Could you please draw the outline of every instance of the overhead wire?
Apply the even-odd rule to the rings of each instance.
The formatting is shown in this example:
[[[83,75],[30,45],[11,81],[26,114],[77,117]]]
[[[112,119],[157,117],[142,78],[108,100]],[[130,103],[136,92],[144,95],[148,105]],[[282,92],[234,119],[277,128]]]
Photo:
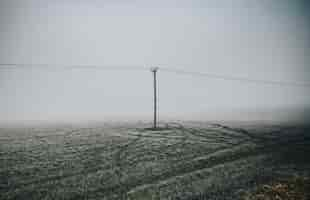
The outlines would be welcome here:
[[[100,70],[124,70],[129,71],[133,70],[137,71],[144,70],[149,70],[150,68],[145,66],[137,65],[71,65],[49,64],[37,64],[5,63],[0,63],[0,70],[28,69],[40,69],[67,70],[81,69]],[[310,87],[310,82],[302,82],[284,81],[272,80],[254,79],[247,77],[241,77],[226,75],[218,74],[214,74],[202,72],[194,71],[190,71],[162,66],[164,67],[159,67],[159,71],[191,76],[202,77],[210,79],[216,79],[228,81],[235,81],[251,83],[257,84],[274,85],[280,86],[301,87]]]
[[[81,69],[100,70],[143,70],[150,69],[144,66],[132,65],[76,65],[56,64],[30,64],[10,63],[0,63],[0,69],[8,70],[21,69],[36,69],[45,70],[49,69],[68,70]]]
[[[238,77],[225,75],[215,74],[200,72],[189,71],[178,69],[169,68],[165,67],[161,67],[160,70],[172,73],[178,74],[195,76],[204,77],[210,79],[216,79],[230,81],[235,81],[252,83],[261,84],[273,85],[284,86],[303,87],[310,87],[310,82],[297,82],[279,81],[267,80],[257,79],[253,79],[246,77]]]

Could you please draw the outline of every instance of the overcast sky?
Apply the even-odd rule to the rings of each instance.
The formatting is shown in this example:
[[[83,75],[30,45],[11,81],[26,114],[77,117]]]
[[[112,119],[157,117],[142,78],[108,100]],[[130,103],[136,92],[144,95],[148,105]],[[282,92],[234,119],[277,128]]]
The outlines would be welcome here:
[[[138,0],[45,0],[0,0],[0,63],[66,64],[75,65],[134,66],[154,66],[257,79],[300,82],[310,82],[309,51],[309,27],[308,8],[304,1],[274,0],[200,0],[184,1],[158,0],[154,1]],[[0,121],[41,120],[71,121],[84,120],[121,120],[132,119],[150,120],[152,116],[152,74],[148,71],[119,70],[111,71],[101,70],[21,69],[7,70],[1,69],[0,74]],[[241,82],[208,79],[204,77],[195,77],[158,71],[159,87],[159,110],[162,119],[198,119],[202,120],[241,119],[269,119],[279,117],[261,113],[269,111],[275,112],[284,108],[300,112],[310,104],[309,87],[283,87]],[[251,116],[245,112],[255,112],[256,116]],[[290,117],[288,113],[284,113],[284,118]]]

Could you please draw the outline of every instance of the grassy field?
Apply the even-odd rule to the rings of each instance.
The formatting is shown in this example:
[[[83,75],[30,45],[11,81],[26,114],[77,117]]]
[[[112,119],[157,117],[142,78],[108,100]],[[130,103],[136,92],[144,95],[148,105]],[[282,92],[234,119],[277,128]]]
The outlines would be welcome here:
[[[149,124],[99,125],[79,127],[67,126],[26,127],[0,128],[0,199],[142,199],[240,199],[244,193],[253,190],[257,185],[293,176],[309,176],[310,170],[310,127],[303,125],[291,125],[229,124],[229,125],[192,122],[193,123],[173,123],[163,124],[161,129],[155,131],[148,129]]]

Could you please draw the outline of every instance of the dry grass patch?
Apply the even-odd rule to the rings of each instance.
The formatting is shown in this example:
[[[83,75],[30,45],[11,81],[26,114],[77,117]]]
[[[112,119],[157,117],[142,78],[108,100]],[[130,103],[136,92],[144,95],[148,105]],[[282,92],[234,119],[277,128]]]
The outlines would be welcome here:
[[[296,177],[291,179],[283,181],[275,182],[273,183],[260,186],[251,194],[248,194],[243,197],[243,200],[306,200],[310,199],[310,179],[308,178],[300,177]]]

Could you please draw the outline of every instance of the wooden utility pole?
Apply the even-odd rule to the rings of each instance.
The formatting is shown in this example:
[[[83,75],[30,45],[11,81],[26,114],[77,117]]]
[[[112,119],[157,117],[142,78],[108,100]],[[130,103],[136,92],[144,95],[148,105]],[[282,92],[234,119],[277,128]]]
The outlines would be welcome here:
[[[153,127],[155,130],[157,127],[157,81],[156,76],[157,70],[160,68],[156,67],[153,67],[152,66],[151,71],[153,74],[153,81],[154,97],[154,112]]]

